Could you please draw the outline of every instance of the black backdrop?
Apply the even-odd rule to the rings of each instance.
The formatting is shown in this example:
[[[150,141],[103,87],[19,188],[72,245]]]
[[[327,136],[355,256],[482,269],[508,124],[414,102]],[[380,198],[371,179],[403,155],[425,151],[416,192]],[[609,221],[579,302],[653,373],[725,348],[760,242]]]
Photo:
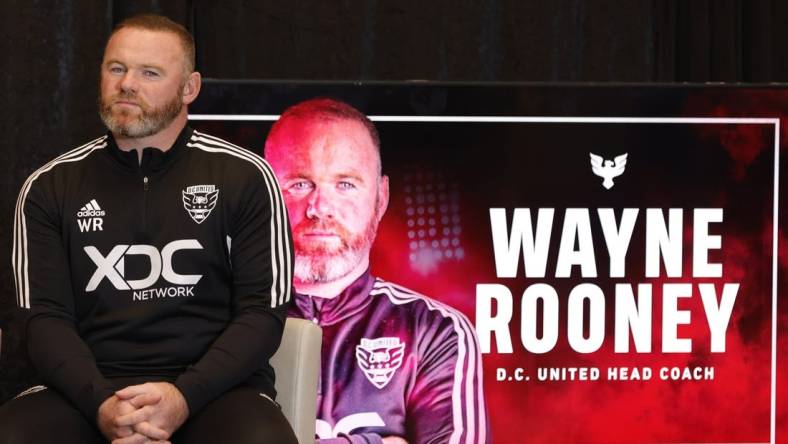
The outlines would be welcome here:
[[[15,312],[10,263],[11,222],[15,199],[22,182],[37,166],[102,131],[95,106],[99,64],[103,44],[114,23],[136,12],[160,12],[187,26],[196,36],[198,68],[205,77],[319,80],[546,81],[551,82],[788,82],[788,62],[784,46],[788,39],[788,2],[773,0],[557,0],[553,1],[499,0],[338,0],[334,1],[152,0],[5,0],[0,3],[0,83],[0,230],[0,327],[4,333],[0,358],[0,402],[30,382],[18,335],[22,321]]]

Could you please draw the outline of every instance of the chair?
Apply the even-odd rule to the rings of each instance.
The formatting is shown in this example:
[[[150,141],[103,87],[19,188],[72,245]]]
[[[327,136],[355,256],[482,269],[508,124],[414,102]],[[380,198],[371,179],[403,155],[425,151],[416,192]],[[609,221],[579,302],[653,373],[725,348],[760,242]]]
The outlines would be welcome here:
[[[321,364],[321,351],[322,331],[320,327],[310,321],[294,318],[287,318],[281,344],[278,350],[270,360],[276,374],[275,387],[277,391],[277,402],[281,405],[282,411],[291,425],[300,444],[315,444],[315,431],[318,376]]]

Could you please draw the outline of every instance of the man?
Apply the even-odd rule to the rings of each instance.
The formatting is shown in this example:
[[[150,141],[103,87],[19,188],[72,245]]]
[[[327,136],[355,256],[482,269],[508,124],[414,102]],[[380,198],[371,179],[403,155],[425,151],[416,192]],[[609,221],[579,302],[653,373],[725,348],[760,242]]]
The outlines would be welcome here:
[[[27,327],[29,357],[46,385],[32,388],[0,409],[0,442],[85,443],[112,441],[117,444],[160,442],[213,443],[294,443],[296,438],[274,400],[274,375],[268,361],[279,345],[291,290],[291,242],[286,211],[273,173],[260,157],[187,127],[187,105],[195,101],[200,89],[200,74],[194,71],[194,43],[187,30],[162,16],[144,15],[125,20],[110,35],[101,67],[100,114],[110,133],[61,156],[32,174],[21,189],[15,215],[13,265],[19,305],[30,312]]]
[[[376,232],[389,200],[389,178],[382,175],[378,133],[370,120],[349,105],[332,99],[313,99],[288,108],[273,126],[265,143],[265,155],[280,181],[291,222],[296,253],[294,279],[297,294],[289,315],[312,320],[323,328],[322,370],[319,387],[317,433],[322,443],[384,443],[388,444],[483,443],[488,441],[481,378],[481,361],[474,331],[465,316],[443,304],[386,281],[370,276],[369,256]]]

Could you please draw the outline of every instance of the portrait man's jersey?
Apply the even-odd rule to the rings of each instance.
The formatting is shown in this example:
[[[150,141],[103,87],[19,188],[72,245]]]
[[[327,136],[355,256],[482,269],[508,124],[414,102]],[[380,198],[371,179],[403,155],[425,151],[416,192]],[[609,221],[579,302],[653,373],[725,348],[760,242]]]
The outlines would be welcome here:
[[[28,331],[34,364],[45,382],[64,392],[91,418],[100,404],[117,389],[111,378],[137,377],[174,382],[194,412],[216,396],[243,382],[273,397],[273,372],[266,359],[279,345],[281,327],[291,294],[292,247],[285,207],[274,175],[262,157],[186,127],[168,151],[145,147],[140,161],[136,151],[121,151],[110,134],[60,156],[32,174],[23,187],[18,199],[14,235],[13,265],[19,306],[29,309]],[[270,343],[260,345],[253,337],[271,337]],[[72,340],[75,334],[84,342]]]
[[[323,328],[322,367],[318,395],[317,436],[326,440],[341,437],[353,443],[380,443],[382,437],[392,435],[401,436],[411,443],[485,443],[489,441],[482,384],[481,359],[475,333],[466,317],[452,308],[399,286],[373,277],[367,272],[334,299],[297,295],[289,314],[314,321]]]

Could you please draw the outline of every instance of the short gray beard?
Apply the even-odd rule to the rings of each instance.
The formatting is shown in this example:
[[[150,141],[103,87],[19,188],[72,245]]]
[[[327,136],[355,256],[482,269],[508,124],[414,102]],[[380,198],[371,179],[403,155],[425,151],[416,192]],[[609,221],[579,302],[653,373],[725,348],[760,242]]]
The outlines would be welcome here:
[[[181,96],[176,94],[174,98],[163,106],[149,111],[143,108],[141,109],[142,113],[135,120],[121,119],[117,118],[111,107],[112,105],[101,100],[100,107],[100,116],[103,122],[112,133],[123,137],[134,138],[141,138],[150,136],[161,131],[171,124],[180,113],[183,107],[183,102]],[[126,120],[125,122],[121,123],[122,120]]]
[[[301,253],[296,250],[294,265],[294,277],[297,282],[309,284],[322,284],[336,281],[347,276],[369,255],[376,236],[378,225],[378,218],[376,214],[368,224],[360,241],[347,243],[343,243],[342,249],[334,253],[308,254]]]
[[[338,280],[348,275],[369,253],[369,248],[362,250],[348,250],[332,256],[312,256],[296,255],[294,266],[294,276],[296,281],[309,284],[326,283]]]

